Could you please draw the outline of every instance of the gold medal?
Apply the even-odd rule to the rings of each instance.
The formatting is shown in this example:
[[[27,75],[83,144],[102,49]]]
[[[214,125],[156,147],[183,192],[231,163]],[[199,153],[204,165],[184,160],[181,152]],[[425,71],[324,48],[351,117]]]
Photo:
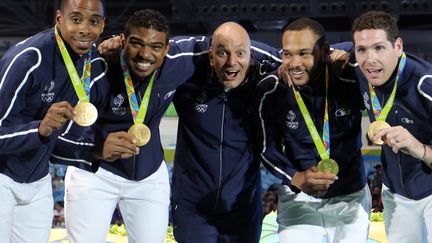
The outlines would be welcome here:
[[[83,126],[89,126],[93,124],[94,124],[97,119],[98,115],[98,111],[94,105],[88,102],[80,102],[74,107],[75,115],[73,119],[78,125]]]
[[[332,159],[324,159],[320,161],[317,166],[318,171],[323,172],[329,173],[337,175],[339,170],[339,169],[338,165],[336,161]]]
[[[142,146],[148,143],[151,137],[151,132],[149,128],[145,125],[143,124],[135,124],[129,128],[128,133],[136,139],[136,145],[138,146]]]
[[[377,145],[381,145],[385,144],[385,138],[378,138],[378,139],[374,141],[373,138],[376,133],[385,128],[391,127],[390,126],[390,125],[384,121],[375,121],[371,123],[368,129],[368,133],[367,133],[369,138],[373,143]]]

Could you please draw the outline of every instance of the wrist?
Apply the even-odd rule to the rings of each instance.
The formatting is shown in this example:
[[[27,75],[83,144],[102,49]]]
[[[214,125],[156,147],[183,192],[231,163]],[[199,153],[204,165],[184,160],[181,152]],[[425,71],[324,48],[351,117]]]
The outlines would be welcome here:
[[[430,154],[430,147],[424,144],[423,145],[423,153],[422,157],[419,158],[419,160],[420,160],[430,167],[431,169],[432,167],[432,161]]]

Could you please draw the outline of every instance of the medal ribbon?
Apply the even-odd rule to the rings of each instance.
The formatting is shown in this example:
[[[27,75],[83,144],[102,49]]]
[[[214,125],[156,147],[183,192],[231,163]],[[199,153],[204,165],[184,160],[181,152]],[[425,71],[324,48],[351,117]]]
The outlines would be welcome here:
[[[388,114],[394,102],[395,96],[396,93],[398,80],[403,71],[406,64],[406,55],[404,52],[400,61],[395,79],[394,87],[390,96],[384,107],[385,108],[382,108],[374,90],[372,86],[372,85],[369,84],[369,89],[371,102],[374,115],[377,121],[385,121]]]
[[[294,84],[292,87],[296,100],[301,112],[313,141],[322,160],[329,159],[330,151],[330,135],[328,113],[328,68],[326,65],[325,74],[326,90],[325,103],[322,140],[319,134],[307,108],[302,98],[300,93],[294,88]]]
[[[61,37],[58,32],[57,25],[54,27],[56,40],[67,70],[73,86],[80,102],[89,102],[90,93],[91,67],[91,50],[88,52],[84,62],[83,73],[82,79],[79,77],[74,64],[72,61],[70,56]]]
[[[134,124],[143,124],[146,115],[149,102],[152,88],[155,76],[157,70],[154,71],[152,76],[147,87],[143,98],[139,107],[138,104],[136,94],[134,89],[132,79],[129,70],[125,61],[123,57],[125,51],[122,51],[120,55],[120,60],[121,66],[123,73],[124,81],[128,96],[131,111],[134,122]]]

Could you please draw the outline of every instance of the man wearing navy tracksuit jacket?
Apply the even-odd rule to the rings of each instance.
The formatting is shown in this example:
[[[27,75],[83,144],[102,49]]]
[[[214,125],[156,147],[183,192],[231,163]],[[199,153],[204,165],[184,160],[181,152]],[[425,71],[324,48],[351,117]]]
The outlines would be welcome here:
[[[227,22],[218,27],[213,34],[209,63],[202,63],[203,68],[196,72],[193,78],[178,88],[173,100],[179,117],[179,124],[173,176],[172,197],[174,236],[179,243],[206,242],[210,243],[225,242],[258,242],[262,220],[262,208],[260,174],[260,164],[255,152],[255,131],[253,121],[253,97],[259,74],[263,74],[269,69],[275,69],[276,65],[270,63],[251,65],[250,42],[247,32],[237,23]],[[266,52],[261,49],[254,48],[255,58],[260,60],[267,59],[272,62],[278,62],[279,53],[277,49],[267,47]]]
[[[198,89],[197,85],[202,86],[200,102],[207,102],[207,97],[204,91],[213,91],[208,94],[223,94],[222,85],[214,80],[209,79],[207,67],[199,71],[194,66],[208,66],[209,38],[198,40],[192,37],[187,38],[179,37],[173,39],[168,53],[156,76],[145,123],[149,126],[152,132],[152,138],[148,144],[140,148],[140,153],[133,158],[125,160],[120,160],[109,163],[102,161],[101,168],[96,174],[101,178],[111,173],[119,180],[136,181],[140,180],[144,183],[156,174],[157,170],[166,170],[163,160],[163,152],[160,140],[158,127],[161,117],[169,104],[175,92],[179,98],[175,101],[180,118],[186,118],[191,113],[183,108],[199,109],[206,116],[211,114],[212,118],[206,118],[201,120],[196,116],[186,121],[194,124],[200,137],[198,143],[190,144],[197,152],[207,144],[219,148],[221,140],[214,141],[213,135],[206,133],[201,133],[206,125],[211,127],[207,128],[213,132],[220,129],[219,123],[211,124],[207,122],[213,119],[213,115],[218,116],[222,113],[205,112],[207,104],[203,103],[190,105],[188,100],[181,98],[185,95],[195,94]],[[227,198],[231,204],[240,191],[248,190],[242,194],[253,198],[239,200],[239,204],[245,202],[251,205],[254,220],[253,225],[254,232],[247,232],[248,235],[253,235],[253,239],[257,239],[261,219],[260,214],[261,208],[259,188],[259,168],[257,163],[252,161],[254,157],[249,146],[251,136],[249,127],[244,119],[250,116],[251,109],[241,112],[241,118],[225,116],[229,120],[228,124],[234,124],[236,128],[241,125],[245,127],[240,129],[233,137],[221,138],[225,144],[226,139],[233,140],[227,142],[234,146],[241,144],[244,158],[240,161],[248,160],[244,165],[239,165],[230,175],[252,185],[241,187],[236,183],[237,188],[228,187],[229,193],[219,192],[221,202],[230,194],[231,198]],[[118,67],[114,66],[115,69],[110,71],[109,77],[112,84],[111,103],[101,117],[99,122],[101,130],[106,133],[111,131],[126,130],[132,125],[132,121],[124,83],[117,81],[123,77]],[[140,229],[140,234],[146,234],[150,235],[159,228],[166,229],[167,210],[163,211],[153,209],[148,209],[153,216],[139,214],[134,210],[125,208],[122,201],[127,201],[120,199],[120,208],[133,215],[125,217],[128,233],[134,232],[132,226]],[[168,181],[160,182],[158,186],[139,197],[145,197],[149,201],[168,203]],[[251,96],[251,90],[254,86],[254,82],[246,82],[243,88],[233,90],[229,95],[236,95],[235,101],[240,102],[236,107],[236,112],[250,106],[243,104],[248,101],[244,99],[246,95]],[[187,190],[190,197],[202,197],[207,194],[208,188],[201,185],[203,190],[192,190],[187,183],[178,183],[174,182],[174,198],[180,188]],[[263,45],[267,50],[256,49],[256,59],[271,59],[271,54],[278,56],[276,49]],[[191,151],[180,151],[176,156],[175,175],[180,168],[184,162],[194,164],[185,153]],[[99,216],[113,211],[99,203],[96,210],[96,205],[88,208],[98,211]],[[218,167],[211,167],[208,175],[204,180],[223,180],[215,178],[215,174],[221,173]],[[199,235],[191,234],[188,239],[176,239],[181,242],[204,241]],[[88,178],[92,178],[86,171],[68,169],[67,177],[69,178],[72,170],[74,175],[78,174]],[[222,155],[218,154],[207,154],[210,161],[201,161],[211,166],[214,160],[220,160]],[[92,217],[88,222],[88,228],[106,223]],[[100,229],[93,228],[85,233],[86,237],[81,238],[85,240],[96,232],[100,233]],[[67,186],[67,201],[72,200],[76,192],[71,191],[71,186]],[[143,91],[148,82],[139,81],[134,89]],[[226,207],[220,207],[216,209],[211,206],[208,210],[218,213],[222,211],[228,212]],[[240,159],[238,154],[233,155],[229,152],[227,161],[236,161]],[[190,166],[187,173],[197,176],[204,176]],[[178,147],[184,147],[187,142],[185,137],[179,138]],[[182,233],[182,228],[177,223],[174,229],[176,235]],[[186,84],[179,91],[175,89],[187,79],[193,79]],[[201,222],[185,222],[198,229]],[[231,225],[231,234],[237,234],[238,228]],[[141,222],[147,222],[145,227],[138,227]],[[78,204],[76,210],[83,210],[83,207]],[[249,174],[247,178],[243,178],[245,171]],[[227,190],[223,185],[219,185],[221,190]],[[174,210],[174,218],[182,218],[176,216],[177,210]],[[242,218],[233,213],[233,217]],[[205,78],[200,82],[196,81],[201,78]],[[187,235],[191,230],[183,232]],[[139,222],[132,223],[132,219]],[[275,51],[270,54],[268,50]],[[112,202],[118,202],[115,198]],[[221,109],[222,104],[218,104]],[[227,217],[226,221],[231,221]],[[230,128],[229,132],[234,131]],[[206,142],[207,138],[211,141]],[[230,210],[232,205],[227,208]],[[80,232],[85,231],[81,228]],[[245,231],[240,232],[244,235]],[[233,73],[237,72],[233,69]]]
[[[168,220],[170,189],[169,180],[159,133],[160,120],[172,99],[177,87],[191,77],[195,71],[194,62],[202,58],[207,59],[208,39],[180,38],[172,41],[168,46],[169,28],[165,18],[158,11],[142,10],[134,13],[128,21],[125,29],[124,58],[131,76],[138,103],[144,98],[145,91],[155,71],[154,81],[149,100],[144,123],[151,130],[151,137],[148,143],[140,147],[136,154],[131,136],[125,132],[134,124],[124,80],[124,74],[119,63],[110,63],[107,76],[110,84],[110,92],[107,96],[108,102],[98,119],[95,137],[86,137],[77,130],[64,134],[64,139],[59,141],[58,147],[67,147],[68,149],[56,150],[53,160],[70,164],[66,174],[66,192],[65,199],[66,219],[69,241],[80,243],[91,243],[104,242],[115,207],[118,202],[128,233],[128,239],[130,243],[153,242],[163,242],[168,225]],[[95,162],[92,151],[99,151],[102,144],[103,160],[97,161],[101,165],[95,173],[89,172],[90,168],[79,165]],[[81,143],[74,139],[84,137]],[[127,157],[119,157],[124,153]]]
[[[292,82],[302,99],[319,136],[323,135],[323,129],[326,99],[328,103],[328,114],[330,158],[335,160],[340,168],[337,177],[317,171],[316,165],[321,159],[308,128],[292,87],[286,86],[275,73],[267,76],[260,81],[257,88],[258,130],[262,162],[272,173],[282,179],[285,185],[279,190],[278,217],[280,236],[280,242],[322,242],[324,237],[330,242],[366,242],[368,232],[371,198],[367,186],[361,150],[361,112],[363,106],[357,85],[350,75],[342,78],[339,68],[328,60],[328,45],[325,41],[323,27],[315,21],[304,18],[296,20],[285,27],[283,33],[283,51],[282,58],[284,67],[291,77]],[[328,67],[328,90],[326,86],[326,71]]]
[[[2,242],[47,242],[52,225],[53,211],[53,203],[51,181],[48,168],[48,162],[63,125],[73,117],[72,107],[77,104],[78,99],[68,73],[55,37],[54,27],[35,35],[17,44],[7,51],[0,61],[0,196],[1,200],[0,213],[0,238]],[[97,52],[93,46],[103,29],[103,2],[97,1],[88,1],[62,2],[56,17],[57,28],[70,56],[79,76],[81,76],[86,55],[91,50],[92,56],[90,101],[97,106],[103,103],[102,97],[96,94],[103,92],[104,73],[105,63],[97,57]],[[71,24],[69,15],[72,11],[80,13],[82,22]],[[93,27],[84,26],[92,18]]]
[[[376,120],[372,106],[369,86],[371,86],[382,108],[390,99],[393,88],[397,85],[393,104],[385,120],[391,127],[383,129],[376,134],[373,139],[384,137],[386,142],[382,147],[381,159],[383,164],[383,187],[381,196],[383,201],[386,231],[389,242],[432,242],[432,236],[432,175],[432,152],[429,146],[432,144],[432,127],[430,122],[432,111],[432,65],[410,54],[403,55],[403,43],[398,31],[397,20],[387,13],[376,11],[371,11],[357,18],[354,22],[352,29],[355,46],[354,50],[356,62],[352,62],[358,75],[362,94],[371,122]]]

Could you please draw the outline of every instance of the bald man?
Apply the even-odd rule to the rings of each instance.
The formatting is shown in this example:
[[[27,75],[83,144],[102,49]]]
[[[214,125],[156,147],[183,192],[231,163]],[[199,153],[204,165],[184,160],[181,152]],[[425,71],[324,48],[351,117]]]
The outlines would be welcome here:
[[[245,29],[236,23],[228,22],[218,27],[213,34],[208,65],[202,65],[202,69],[190,80],[177,89],[174,101],[179,118],[178,134],[172,187],[174,234],[177,241],[183,243],[191,243],[244,242],[251,243],[259,241],[262,218],[261,187],[260,180],[260,165],[253,151],[254,137],[252,103],[258,74],[272,68],[264,64],[255,65],[249,37]],[[255,59],[262,60],[261,51],[256,51]],[[279,54],[274,48],[274,53]]]

